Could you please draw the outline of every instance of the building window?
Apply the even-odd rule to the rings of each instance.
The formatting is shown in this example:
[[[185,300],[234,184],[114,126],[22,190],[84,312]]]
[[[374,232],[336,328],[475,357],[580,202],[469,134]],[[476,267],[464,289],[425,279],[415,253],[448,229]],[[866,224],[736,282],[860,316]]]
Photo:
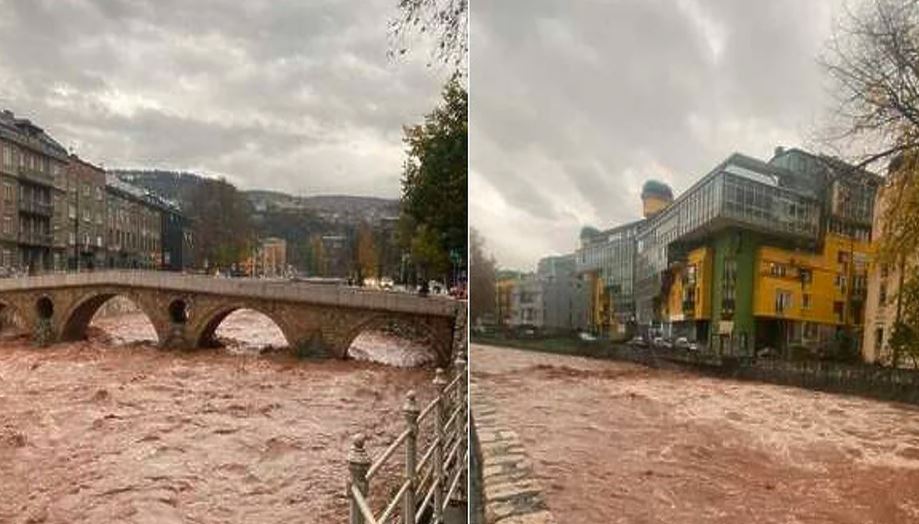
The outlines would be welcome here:
[[[840,274],[836,274],[834,280],[834,285],[839,289],[844,291],[846,286],[846,280],[847,280],[845,276]]]
[[[13,189],[12,184],[8,183],[4,183],[4,201],[8,204],[12,202],[13,198]]]
[[[882,327],[878,327],[875,331],[875,335],[874,346],[875,351],[878,352],[882,349],[883,345],[883,341],[884,331]]]
[[[887,282],[882,282],[879,287],[879,305],[885,305],[887,300]]]
[[[888,274],[889,268],[887,263],[882,263],[881,266],[880,270],[881,274],[881,278],[887,278]]]
[[[69,207],[68,211],[68,215],[70,219],[76,219],[76,207],[72,204],[70,204]]]
[[[786,266],[782,264],[774,263],[770,263],[770,274],[773,276],[782,277],[786,276]]]
[[[782,313],[786,311],[792,307],[792,295],[790,292],[781,290],[776,290],[775,305],[775,309],[776,313]]]
[[[799,268],[799,273],[800,279],[802,283],[808,283],[808,284],[812,282],[813,278],[812,270],[803,268]]]
[[[844,308],[844,302],[840,301],[834,301],[833,308],[834,314],[837,322],[841,323],[843,322]]]
[[[806,293],[802,294],[802,309],[807,310],[809,310],[811,306],[811,296],[809,293]]]

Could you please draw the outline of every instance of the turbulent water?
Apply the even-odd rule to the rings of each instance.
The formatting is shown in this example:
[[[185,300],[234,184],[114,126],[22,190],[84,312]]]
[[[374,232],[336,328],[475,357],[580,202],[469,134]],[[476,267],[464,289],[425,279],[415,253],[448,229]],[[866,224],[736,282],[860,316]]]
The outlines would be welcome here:
[[[415,389],[423,402],[430,397],[430,369],[391,366],[369,361],[298,360],[286,352],[264,352],[265,348],[285,346],[280,330],[264,317],[244,310],[228,317],[217,333],[227,348],[189,352],[161,351],[151,345],[155,332],[142,313],[125,313],[94,319],[90,340],[36,349],[19,337],[0,341],[0,522],[25,523],[125,522],[150,523],[191,522],[343,522],[348,511],[344,493],[349,441],[356,432],[367,434],[370,454],[379,454],[403,428],[401,408],[406,390]],[[423,359],[407,343],[368,333],[352,349],[353,355],[407,366]],[[391,488],[381,481],[375,493]]]
[[[478,346],[472,349],[473,377],[482,394],[493,398],[501,416],[519,434],[531,456],[550,508],[567,523],[828,523],[919,523],[919,408],[778,386],[707,378],[625,364]]]

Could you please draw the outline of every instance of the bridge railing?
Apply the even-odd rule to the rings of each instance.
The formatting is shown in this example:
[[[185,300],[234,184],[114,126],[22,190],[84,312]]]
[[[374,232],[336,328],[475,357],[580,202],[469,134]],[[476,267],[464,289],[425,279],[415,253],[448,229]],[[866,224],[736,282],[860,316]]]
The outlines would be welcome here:
[[[465,360],[460,353],[454,366],[453,375],[449,382],[444,371],[438,367],[434,380],[435,396],[423,409],[419,409],[414,392],[408,392],[403,410],[407,426],[381,455],[372,460],[365,448],[365,437],[359,433],[354,438],[348,459],[350,475],[347,485],[347,495],[349,502],[350,524],[440,524],[451,500],[464,498],[468,472],[468,408],[467,399],[468,383]],[[378,477],[383,470],[392,471],[399,449],[403,452],[403,473],[395,475],[400,483],[394,494],[375,506],[371,501],[371,482],[382,482]]]

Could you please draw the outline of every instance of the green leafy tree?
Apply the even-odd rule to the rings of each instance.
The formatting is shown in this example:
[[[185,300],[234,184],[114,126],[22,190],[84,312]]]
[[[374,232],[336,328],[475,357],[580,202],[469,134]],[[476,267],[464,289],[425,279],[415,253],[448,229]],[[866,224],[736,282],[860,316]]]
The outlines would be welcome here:
[[[898,316],[889,343],[892,353],[892,365],[897,366],[902,358],[909,358],[914,366],[919,367],[919,277],[910,274],[904,281],[894,298],[897,302]]]
[[[412,257],[416,264],[423,283],[427,282],[432,276],[445,274],[450,266],[450,260],[446,251],[442,248],[440,235],[434,230],[425,224],[421,224],[415,229],[410,248]]]
[[[211,267],[220,267],[227,268],[236,263],[240,263],[250,254],[254,239],[254,231],[251,221],[251,209],[244,195],[237,190],[235,186],[222,179],[206,179],[194,188],[190,197],[188,212],[193,221],[196,233],[198,265],[203,266],[205,262]]]
[[[467,118],[468,95],[456,80],[451,80],[444,89],[442,104],[426,117],[424,123],[405,129],[405,142],[408,148],[402,183],[402,212],[405,217],[400,227],[410,229],[410,233],[402,235],[404,244],[410,247],[416,262],[424,266],[426,271],[449,271],[451,251],[463,261],[467,256],[467,137],[468,133]],[[423,237],[420,245],[416,245],[415,237]]]

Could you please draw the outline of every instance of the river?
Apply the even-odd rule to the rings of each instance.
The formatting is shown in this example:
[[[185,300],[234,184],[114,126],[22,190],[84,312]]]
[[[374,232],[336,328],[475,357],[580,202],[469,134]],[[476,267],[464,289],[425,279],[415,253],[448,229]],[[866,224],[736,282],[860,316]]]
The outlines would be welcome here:
[[[813,523],[890,524],[919,522],[919,411],[916,407],[779,386],[702,377],[686,373],[650,369],[638,365],[475,345],[471,350],[473,377],[483,395],[490,396],[507,426],[518,433],[531,457],[550,509],[565,523]]]
[[[22,337],[0,341],[0,522],[25,523],[126,522],[145,523],[200,522],[342,522],[347,514],[345,493],[346,457],[352,435],[366,433],[371,456],[380,453],[403,428],[401,407],[407,390],[415,389],[422,403],[430,398],[431,369],[408,366],[427,360],[407,343],[378,333],[360,337],[350,353],[363,360],[298,360],[288,352],[269,350],[286,345],[278,329],[265,317],[246,310],[230,315],[216,333],[227,347],[187,352],[162,351],[153,346],[154,330],[142,313],[127,312],[94,319],[89,340],[37,349]],[[380,484],[375,493],[389,488]]]

